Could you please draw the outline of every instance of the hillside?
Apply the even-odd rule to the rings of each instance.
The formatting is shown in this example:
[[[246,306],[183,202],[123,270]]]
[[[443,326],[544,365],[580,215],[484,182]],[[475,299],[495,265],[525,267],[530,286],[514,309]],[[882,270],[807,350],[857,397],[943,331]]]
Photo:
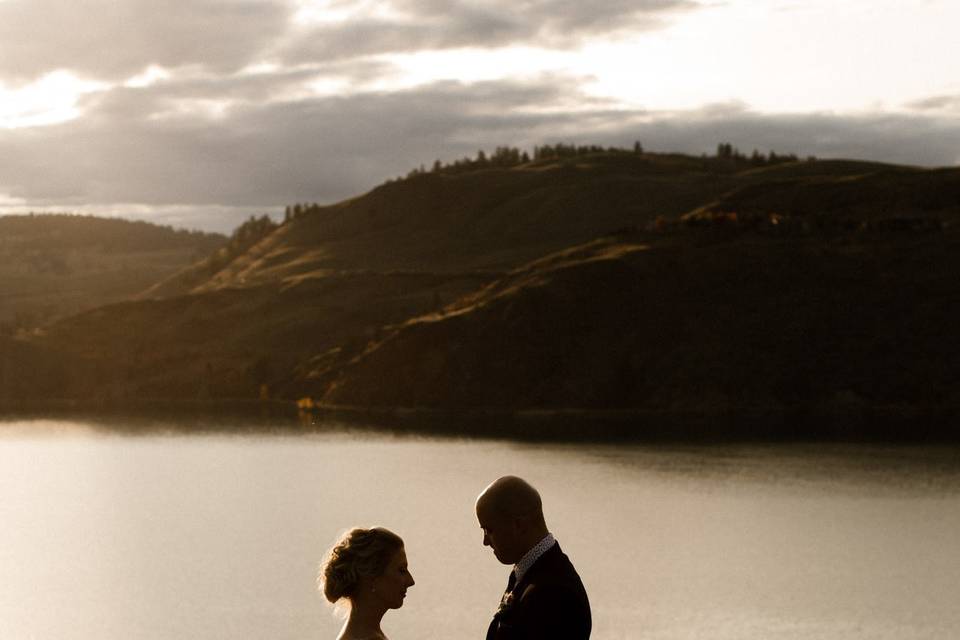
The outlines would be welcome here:
[[[0,216],[0,321],[1,333],[10,334],[18,328],[30,328],[79,311],[130,297],[218,248],[226,239],[221,235],[177,230],[146,223],[88,216],[45,214],[33,215]]]
[[[155,290],[155,295],[171,295],[193,291],[207,291],[226,286],[247,286],[319,274],[351,270],[443,272],[484,271],[497,272],[625,226],[645,225],[659,215],[678,215],[725,192],[736,183],[729,172],[716,172],[695,157],[597,153],[580,157],[527,163],[511,167],[486,167],[459,173],[425,173],[381,185],[368,193],[336,205],[312,208],[288,222],[211,277],[205,268],[187,270]]]
[[[522,409],[630,409],[720,412],[739,409],[784,410],[797,407],[862,408],[870,406],[939,407],[960,405],[960,340],[951,327],[960,310],[954,274],[960,272],[960,239],[954,234],[866,234],[827,239],[818,235],[799,238],[742,229],[676,229],[662,233],[632,233],[593,242],[534,262],[436,314],[414,319],[398,327],[342,368],[339,377],[326,388],[323,401],[334,405]]]
[[[105,306],[55,322],[23,343],[33,349],[64,354],[58,394],[87,399],[312,397],[328,407],[387,408],[689,412],[851,410],[891,407],[917,412],[948,411],[960,404],[956,383],[960,346],[947,329],[958,305],[955,289],[960,171],[919,169],[853,161],[803,161],[758,167],[725,159],[609,152],[499,167],[417,173],[335,206],[309,206],[279,225],[256,220],[208,258],[166,279],[141,299]]]
[[[397,272],[388,274],[360,273],[305,279],[288,286],[264,285],[242,289],[227,288],[202,294],[108,305],[61,320],[29,340],[32,346],[69,355],[71,360],[94,363],[94,374],[85,369],[77,376],[68,366],[55,377],[62,382],[61,394],[100,401],[160,398],[187,400],[258,397],[264,384],[268,395],[294,398],[302,395],[306,372],[331,357],[352,357],[387,326],[427,312],[480,286],[486,278],[469,274],[446,276]]]
[[[79,357],[60,350],[0,335],[0,407],[32,399],[79,398],[85,395],[85,387],[80,382],[89,379],[96,365]]]
[[[760,172],[750,172],[747,176],[751,182],[724,195],[708,207],[713,212],[734,212],[747,216],[775,213],[785,217],[816,219],[838,225],[849,222],[859,223],[923,218],[932,216],[944,224],[960,223],[960,171],[953,169],[926,170],[906,168],[883,168],[874,166],[872,170],[842,175],[781,175],[788,167]]]
[[[420,173],[403,180],[388,182],[361,196],[330,206],[312,206],[224,264],[220,259],[189,267],[152,289],[147,295],[157,297],[214,290],[220,287],[241,287],[351,270],[444,272],[485,271],[496,273],[553,252],[623,228],[644,227],[659,217],[673,218],[737,190],[770,183],[804,184],[822,179],[843,179],[898,169],[886,164],[846,161],[792,162],[763,167],[716,158],[700,158],[674,154],[599,152],[571,157],[533,161],[507,167],[482,166],[470,171]]]

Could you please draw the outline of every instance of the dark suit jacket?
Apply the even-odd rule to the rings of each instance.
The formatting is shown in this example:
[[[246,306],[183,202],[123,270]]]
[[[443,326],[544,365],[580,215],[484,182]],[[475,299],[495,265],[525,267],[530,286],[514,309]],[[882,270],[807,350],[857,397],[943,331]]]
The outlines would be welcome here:
[[[509,604],[501,607],[488,628],[486,640],[585,640],[589,638],[592,624],[589,601],[581,580],[569,559],[561,550],[559,544],[556,544],[538,559],[513,589]]]

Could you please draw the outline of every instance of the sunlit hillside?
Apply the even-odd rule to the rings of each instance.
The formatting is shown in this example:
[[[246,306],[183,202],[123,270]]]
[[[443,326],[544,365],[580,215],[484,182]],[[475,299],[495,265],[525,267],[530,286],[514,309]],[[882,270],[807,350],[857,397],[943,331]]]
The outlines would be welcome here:
[[[51,215],[0,216],[0,325],[6,334],[15,333],[17,329],[37,327],[59,317],[132,296],[187,265],[207,255],[226,241],[221,235],[170,229],[142,222],[84,216]]]

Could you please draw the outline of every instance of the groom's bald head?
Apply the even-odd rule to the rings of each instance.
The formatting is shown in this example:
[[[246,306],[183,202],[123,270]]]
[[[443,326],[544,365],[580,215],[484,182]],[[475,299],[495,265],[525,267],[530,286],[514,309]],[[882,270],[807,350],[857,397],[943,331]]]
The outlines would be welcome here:
[[[515,476],[503,476],[487,486],[476,500],[476,513],[484,533],[484,544],[492,547],[498,558],[506,564],[514,563],[527,551],[538,543],[547,532],[540,495],[527,481]]]
[[[534,487],[521,478],[514,476],[503,476],[487,486],[477,499],[478,508],[481,504],[502,516],[511,518],[533,516],[543,520],[542,502],[539,494]]]

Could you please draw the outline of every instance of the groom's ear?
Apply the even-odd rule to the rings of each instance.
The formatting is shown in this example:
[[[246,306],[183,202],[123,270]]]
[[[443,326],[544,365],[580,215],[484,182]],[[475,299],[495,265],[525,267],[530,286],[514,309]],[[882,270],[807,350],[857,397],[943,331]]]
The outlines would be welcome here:
[[[512,517],[512,526],[514,531],[519,534],[523,534],[530,530],[531,520],[526,516],[522,515]]]

